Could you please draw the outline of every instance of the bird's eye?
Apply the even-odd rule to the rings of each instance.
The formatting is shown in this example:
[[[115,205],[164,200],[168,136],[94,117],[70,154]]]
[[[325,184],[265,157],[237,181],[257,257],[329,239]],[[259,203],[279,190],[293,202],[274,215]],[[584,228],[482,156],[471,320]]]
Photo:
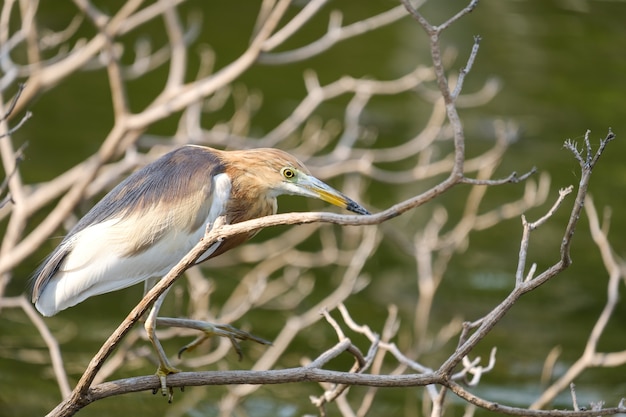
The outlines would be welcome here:
[[[281,173],[285,179],[291,179],[295,177],[296,176],[296,172],[291,168],[283,168],[281,171]]]

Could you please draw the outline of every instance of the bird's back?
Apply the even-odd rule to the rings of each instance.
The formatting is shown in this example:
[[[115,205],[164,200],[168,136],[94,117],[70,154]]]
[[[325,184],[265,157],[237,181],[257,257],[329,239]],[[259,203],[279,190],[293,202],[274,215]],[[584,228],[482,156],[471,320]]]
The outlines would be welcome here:
[[[217,194],[223,201],[230,192],[230,184],[215,183],[215,178],[219,179],[224,169],[222,162],[209,148],[186,146],[169,153],[158,160],[135,172],[111,191],[82,218],[50,256],[45,260],[34,276],[32,298],[43,315],[52,315],[91,296],[131,286],[148,278],[165,274],[201,239],[212,207],[216,218],[224,209],[224,205],[214,200]]]

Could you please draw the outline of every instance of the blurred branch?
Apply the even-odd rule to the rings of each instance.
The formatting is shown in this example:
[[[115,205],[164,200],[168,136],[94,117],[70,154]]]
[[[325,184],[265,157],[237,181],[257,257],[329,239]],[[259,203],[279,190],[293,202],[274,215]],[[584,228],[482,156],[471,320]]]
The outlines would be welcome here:
[[[67,397],[71,392],[67,374],[64,368],[62,356],[58,341],[45,323],[42,317],[35,310],[30,301],[23,295],[15,297],[0,297],[0,311],[4,308],[19,308],[23,310],[29,319],[38,331],[47,346],[57,383],[60,389],[60,393],[62,397]]]
[[[367,19],[362,20],[350,25],[342,26],[342,14],[339,10],[331,13],[327,31],[320,39],[305,46],[293,50],[276,53],[262,53],[259,59],[260,63],[272,65],[280,65],[302,61],[323,53],[339,42],[364,34],[393,23],[406,17],[406,12],[402,6],[397,6],[389,10]],[[303,9],[299,15],[268,40],[267,45],[268,50],[274,49],[285,41],[285,39],[292,35],[306,23],[313,15],[320,8],[328,1],[321,0],[319,1],[312,1]]]
[[[624,261],[616,255],[608,240],[608,230],[603,230],[592,197],[587,195],[584,204],[585,210],[589,219],[589,226],[592,237],[599,250],[609,277],[607,284],[607,299],[603,310],[599,316],[590,334],[581,357],[570,366],[568,370],[546,389],[530,408],[537,409],[547,406],[559,393],[563,391],[584,371],[592,367],[614,367],[626,364],[626,350],[609,353],[598,352],[598,343],[608,324],[610,318],[612,317],[619,300],[619,284],[624,277],[625,265]]]

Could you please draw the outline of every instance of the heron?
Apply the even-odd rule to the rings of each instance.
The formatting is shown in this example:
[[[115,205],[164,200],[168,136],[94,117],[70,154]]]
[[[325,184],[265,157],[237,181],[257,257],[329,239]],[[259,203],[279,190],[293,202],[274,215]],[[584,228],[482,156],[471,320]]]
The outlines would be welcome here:
[[[35,272],[32,282],[32,301],[43,316],[52,316],[89,298],[144,282],[144,294],[177,264],[201,239],[207,230],[221,217],[228,225],[277,213],[277,197],[281,195],[296,195],[319,199],[361,215],[370,214],[362,206],[312,175],[302,162],[284,151],[269,148],[226,151],[195,145],[186,145],[170,152],[133,173],[111,190],[75,225]],[[237,340],[251,340],[265,344],[269,342],[228,325],[185,319],[162,320],[158,323],[200,330],[202,336],[181,350],[194,347],[203,340],[214,335],[228,337],[240,356]],[[157,354],[159,363],[156,374],[160,379],[163,395],[172,394],[166,383],[166,376],[179,371],[170,362],[155,333],[159,309],[166,295],[167,290],[154,303],[144,323],[146,333]],[[197,264],[217,256],[243,243],[255,235],[255,231],[236,235],[215,243],[197,259]]]

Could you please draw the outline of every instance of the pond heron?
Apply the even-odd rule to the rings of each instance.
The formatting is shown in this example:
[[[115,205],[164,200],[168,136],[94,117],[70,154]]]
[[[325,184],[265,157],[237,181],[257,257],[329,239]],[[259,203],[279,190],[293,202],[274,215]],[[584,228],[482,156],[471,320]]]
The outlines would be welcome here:
[[[288,153],[275,149],[259,149],[232,151],[222,151],[202,146],[188,145],[175,150],[135,172],[113,189],[82,218],[43,263],[33,277],[32,301],[43,316],[51,316],[90,297],[128,287],[144,281],[146,292],[185,256],[201,239],[208,228],[221,216],[231,224],[273,214],[277,211],[277,196],[286,194],[317,198],[361,215],[370,214],[363,207],[313,176],[303,164]],[[197,329],[203,334],[180,351],[193,347],[208,337],[214,335],[228,337],[240,355],[237,340],[249,339],[262,343],[268,342],[228,325],[214,324],[192,320],[159,318],[159,324]],[[179,371],[171,365],[155,333],[158,311],[167,291],[156,300],[144,324],[148,337],[155,348],[159,359],[158,374],[164,396],[167,392],[166,375]],[[198,259],[197,264],[219,255],[251,238],[256,232],[234,235],[214,244]]]

